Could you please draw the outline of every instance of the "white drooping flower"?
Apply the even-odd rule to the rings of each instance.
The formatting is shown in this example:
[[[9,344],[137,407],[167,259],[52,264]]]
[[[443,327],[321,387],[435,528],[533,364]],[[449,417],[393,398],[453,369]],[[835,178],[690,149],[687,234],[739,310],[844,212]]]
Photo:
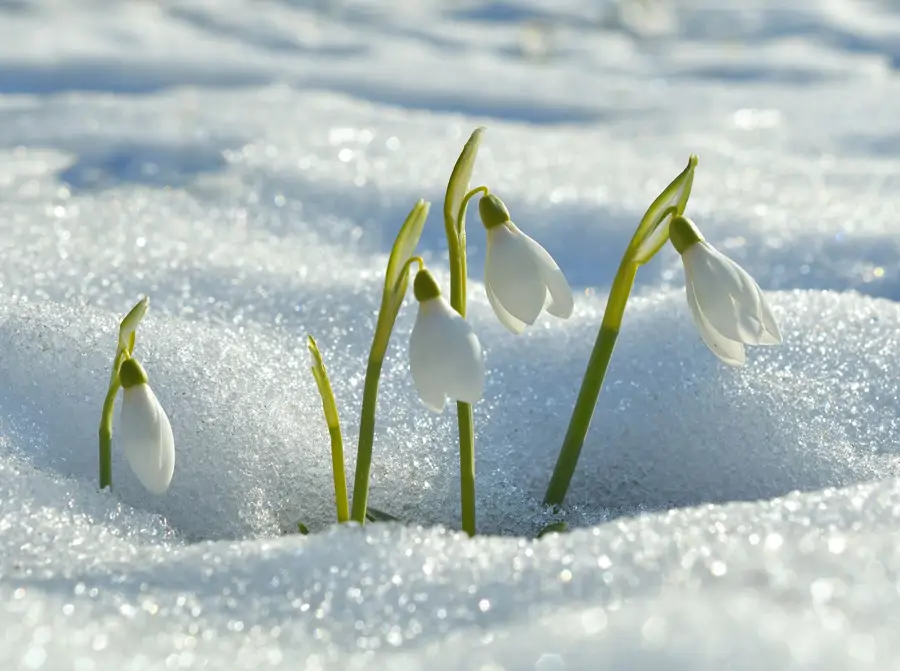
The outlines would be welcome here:
[[[123,393],[118,431],[118,438],[131,469],[145,488],[156,495],[166,493],[173,477],[175,456],[173,432],[167,416],[147,382],[146,373],[136,359],[128,358],[121,364],[120,375]]]
[[[686,294],[693,320],[707,346],[725,363],[734,366],[742,366],[745,360],[744,345],[774,345],[782,343],[782,336],[769,306],[760,288],[750,275],[736,263],[706,242],[694,224],[684,216],[676,216],[670,224],[670,239],[681,256],[685,271]]]
[[[487,249],[485,263],[485,284],[487,296],[495,314],[503,325],[513,333],[521,333],[527,326],[532,325],[543,310],[559,318],[568,319],[574,310],[573,294],[565,277],[551,256],[541,245],[525,234],[510,220],[508,210],[499,198],[490,193],[479,201],[479,211],[487,236]]]
[[[431,410],[441,414],[447,398],[473,404],[482,398],[484,384],[484,358],[480,343],[469,323],[447,303],[430,273],[423,269],[417,273],[414,283],[414,294],[420,305],[409,343],[409,362],[414,383],[423,402]]]

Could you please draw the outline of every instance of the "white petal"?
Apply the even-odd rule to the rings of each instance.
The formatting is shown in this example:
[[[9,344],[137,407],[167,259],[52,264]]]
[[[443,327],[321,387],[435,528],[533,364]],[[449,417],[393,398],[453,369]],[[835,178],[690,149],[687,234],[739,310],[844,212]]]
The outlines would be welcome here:
[[[510,331],[515,334],[519,334],[523,332],[526,327],[526,324],[514,317],[506,311],[495,295],[490,285],[486,283],[485,286],[487,296],[495,314],[500,322]]]
[[[146,489],[154,494],[162,494],[168,489],[173,475],[175,458],[173,433],[168,418],[148,384],[141,384],[124,390],[119,422],[118,437],[126,457],[132,470]]]
[[[420,304],[419,311],[410,339],[410,366],[414,381],[424,402],[429,408],[438,412],[442,411],[446,397],[474,404],[482,398],[484,383],[484,359],[480,344],[470,325],[440,297]]]
[[[443,371],[447,396],[453,399],[469,403],[475,403],[482,399],[485,378],[484,357],[480,343],[470,324],[455,311],[442,297],[438,302],[438,307],[442,315],[443,324],[435,341],[442,351],[438,362]]]
[[[732,366],[743,366],[745,359],[744,347],[741,343],[728,339],[714,329],[705,316],[698,303],[690,277],[686,271],[685,276],[687,301],[690,308],[693,321],[703,340],[713,353],[725,363]]]
[[[522,232],[510,222],[512,228],[525,239],[534,255],[539,273],[548,290],[548,300],[546,304],[546,310],[550,314],[563,319],[568,319],[572,315],[574,308],[574,298],[570,287],[564,275],[551,255],[537,242]]]
[[[733,296],[738,322],[739,329],[744,343],[753,345],[776,344],[780,341],[780,333],[772,315],[767,305],[762,291],[754,279],[740,266],[714,249],[719,256],[725,259],[731,264],[734,274],[739,278],[742,291]],[[774,333],[768,333],[770,325],[774,327]],[[775,341],[776,333],[779,340]]]
[[[540,274],[537,260],[526,238],[505,225],[500,225],[488,230],[488,239],[485,266],[485,283],[493,293],[495,301],[501,305],[508,314],[526,325],[532,325],[543,309],[547,292],[547,288]],[[503,322],[503,318],[498,312],[497,317]]]
[[[409,348],[409,355],[410,371],[419,395],[426,407],[435,412],[442,413],[446,399],[444,388],[444,382],[440,371],[434,362],[441,357],[434,342],[437,328],[433,319],[429,319],[430,313],[428,304],[434,301],[427,301],[425,305],[420,304],[419,311],[410,337]]]
[[[704,315],[715,329],[728,339],[751,344],[757,344],[765,331],[762,321],[759,289],[752,277],[732,260],[703,241],[689,248],[682,256],[687,274],[691,277],[696,297]]]

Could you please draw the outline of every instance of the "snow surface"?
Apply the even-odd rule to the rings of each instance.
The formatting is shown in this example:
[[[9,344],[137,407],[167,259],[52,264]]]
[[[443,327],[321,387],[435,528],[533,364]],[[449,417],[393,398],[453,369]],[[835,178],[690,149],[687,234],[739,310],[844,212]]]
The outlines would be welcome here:
[[[317,2],[246,0],[143,2],[2,0],[0,10],[0,663],[2,669],[515,669],[900,669],[900,418],[900,79],[900,6],[885,0],[821,0],[816,3],[675,1]],[[405,356],[415,305],[402,309],[382,380],[370,503],[416,525],[334,529],[328,438],[305,349],[306,332],[318,338],[342,412],[351,481],[365,361],[378,305],[387,251],[405,214],[420,196],[435,203],[420,248],[447,288],[440,206],[447,177],[464,140],[480,124],[488,126],[474,177],[505,199],[517,224],[552,252],[578,293],[575,316],[566,323],[547,317],[516,339],[491,314],[481,282],[484,236],[470,219],[471,318],[488,356],[487,396],[476,408],[480,538],[459,536],[455,418],[430,414],[416,399]],[[530,541],[552,516],[539,506],[621,252],[645,207],[694,152],[701,158],[688,211],[711,242],[744,265],[768,291],[786,341],[781,348],[751,348],[743,370],[726,369],[705,349],[689,319],[678,256],[669,248],[642,270],[563,517],[577,530]],[[173,486],[164,498],[146,494],[115,452],[113,495],[96,490],[96,432],[120,317],[145,293],[152,298],[136,349],[173,424],[178,452]],[[318,534],[282,535],[299,519]]]

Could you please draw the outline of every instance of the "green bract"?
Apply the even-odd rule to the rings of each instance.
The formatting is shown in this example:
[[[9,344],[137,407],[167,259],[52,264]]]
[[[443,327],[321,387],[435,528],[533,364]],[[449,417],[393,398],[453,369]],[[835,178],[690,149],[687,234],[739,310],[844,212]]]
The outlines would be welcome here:
[[[453,169],[449,180],[444,202],[444,214],[445,224],[448,228],[448,235],[450,229],[455,230],[457,237],[465,235],[464,227],[458,229],[458,222],[464,222],[464,209],[462,212],[463,201],[469,191],[470,181],[484,129],[484,127],[478,127],[473,132],[464,147]]]
[[[412,209],[403,224],[395,240],[388,262],[383,293],[372,350],[372,354],[379,354],[383,359],[394,324],[405,295],[409,280],[408,263],[413,256],[430,209],[430,203],[420,199]]]
[[[650,260],[664,245],[668,238],[668,231],[672,216],[683,214],[690,196],[694,175],[698,160],[697,155],[691,155],[687,166],[662,192],[653,202],[641,220],[629,246],[634,262],[641,265]]]

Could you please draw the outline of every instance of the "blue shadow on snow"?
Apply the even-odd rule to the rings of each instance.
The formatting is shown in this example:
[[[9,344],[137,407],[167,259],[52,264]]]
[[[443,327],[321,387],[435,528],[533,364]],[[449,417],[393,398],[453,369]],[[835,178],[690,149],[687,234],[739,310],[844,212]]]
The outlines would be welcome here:
[[[121,184],[140,184],[157,188],[183,186],[193,180],[197,175],[220,172],[226,168],[227,163],[219,146],[196,143],[190,144],[159,144],[122,143],[94,150],[83,150],[78,153],[76,161],[58,174],[59,179],[77,191],[101,190],[115,187]]]

